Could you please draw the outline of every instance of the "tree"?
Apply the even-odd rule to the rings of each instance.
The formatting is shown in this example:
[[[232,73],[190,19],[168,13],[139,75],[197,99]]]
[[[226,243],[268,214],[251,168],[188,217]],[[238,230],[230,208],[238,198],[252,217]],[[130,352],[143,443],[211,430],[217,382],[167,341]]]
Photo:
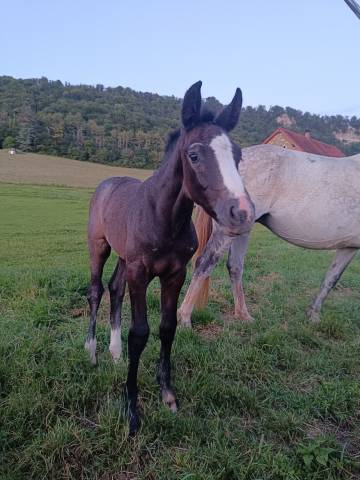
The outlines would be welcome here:
[[[158,167],[168,133],[179,127],[181,101],[173,97],[163,97],[156,94],[137,92],[124,87],[106,88],[100,85],[96,86],[63,84],[59,81],[52,81],[45,78],[18,80],[11,77],[0,76],[0,146],[8,136],[15,140],[15,146],[25,151],[41,152],[85,160],[151,168]],[[351,128],[355,138],[360,135],[360,119],[356,117],[349,119],[340,115],[334,116],[323,116],[306,113],[288,107],[274,106],[267,110],[264,106],[255,107],[247,106],[242,113],[241,120],[232,133],[235,140],[243,146],[260,143],[274,130],[278,127],[278,117],[286,113],[291,120],[291,128],[300,132],[310,129],[314,138],[337,145],[348,154],[358,152],[356,144],[341,145],[333,134],[341,131],[345,132]],[[205,106],[212,111],[220,109],[221,105],[216,98],[210,97],[205,102]]]
[[[12,148],[15,146],[15,141],[14,137],[10,136],[7,136],[3,141],[2,147],[5,149]]]

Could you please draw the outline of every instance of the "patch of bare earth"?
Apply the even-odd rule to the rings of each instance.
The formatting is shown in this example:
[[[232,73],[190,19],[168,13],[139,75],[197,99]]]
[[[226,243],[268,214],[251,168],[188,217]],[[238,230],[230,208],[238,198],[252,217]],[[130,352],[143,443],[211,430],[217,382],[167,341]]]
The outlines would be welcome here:
[[[223,330],[223,327],[217,324],[213,323],[205,325],[197,326],[195,330],[201,337],[209,341],[211,341],[215,339],[220,335]]]
[[[76,318],[88,316],[89,313],[89,309],[86,307],[75,307],[70,310],[70,314],[72,318]]]
[[[347,130],[343,132],[334,131],[333,134],[337,139],[347,144],[355,143],[360,142],[360,131],[359,131],[354,128],[350,126],[349,126]]]
[[[351,424],[336,425],[329,421],[318,420],[306,425],[307,429],[307,434],[309,438],[315,438],[326,435],[333,436],[344,449],[344,450],[351,459],[356,462],[360,462],[360,439],[354,430],[353,426],[355,422],[360,420],[360,411],[354,416],[356,417]]]
[[[338,283],[334,289],[335,296],[336,295],[338,295],[344,297],[352,297],[356,295],[357,293],[352,288],[348,287],[346,287]]]
[[[294,125],[296,125],[296,123],[295,119],[289,116],[289,115],[285,113],[280,115],[279,115],[276,119],[277,124],[287,128],[291,127]]]

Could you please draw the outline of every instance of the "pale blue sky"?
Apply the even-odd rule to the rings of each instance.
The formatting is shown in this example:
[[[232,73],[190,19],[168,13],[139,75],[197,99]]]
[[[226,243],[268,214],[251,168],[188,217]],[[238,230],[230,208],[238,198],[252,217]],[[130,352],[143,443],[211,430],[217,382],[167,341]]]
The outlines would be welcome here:
[[[1,5],[0,52],[0,74],[23,78],[46,76],[50,79],[89,84],[101,83],[107,86],[128,86],[137,90],[154,92],[181,97],[188,86],[199,79],[203,80],[203,96],[216,96],[222,102],[229,101],[238,85],[243,89],[245,105],[273,105],[290,106],[315,113],[330,114],[360,115],[360,22],[343,0],[183,0],[179,1],[151,0],[2,0]]]

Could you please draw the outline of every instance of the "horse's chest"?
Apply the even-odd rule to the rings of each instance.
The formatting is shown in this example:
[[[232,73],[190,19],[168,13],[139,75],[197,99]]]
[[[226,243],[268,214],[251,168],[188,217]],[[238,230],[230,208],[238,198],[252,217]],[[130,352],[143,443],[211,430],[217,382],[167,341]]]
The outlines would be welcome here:
[[[159,276],[166,274],[170,274],[177,271],[185,266],[194,254],[196,249],[196,245],[192,243],[190,244],[186,243],[186,244],[177,243],[171,244],[161,247],[155,247],[151,249],[151,252],[147,252],[143,257],[143,261],[147,269],[151,270],[154,275]]]

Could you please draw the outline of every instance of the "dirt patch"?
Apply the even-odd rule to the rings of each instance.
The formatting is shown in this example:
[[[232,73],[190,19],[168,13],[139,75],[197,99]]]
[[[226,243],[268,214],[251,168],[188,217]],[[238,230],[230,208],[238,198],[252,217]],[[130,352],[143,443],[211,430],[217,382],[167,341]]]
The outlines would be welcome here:
[[[282,126],[286,128],[292,127],[292,126],[296,125],[296,123],[295,119],[289,116],[288,114],[284,113],[276,117],[276,120],[277,124]]]
[[[213,323],[205,325],[199,326],[198,325],[195,329],[196,332],[203,338],[210,341],[215,339],[220,335],[223,330],[223,327],[217,324]]]
[[[339,284],[338,283],[334,289],[335,296],[336,294],[339,295],[346,297],[352,297],[358,294],[355,292],[352,288],[343,286],[344,285]]]
[[[356,143],[360,142],[360,131],[359,131],[354,128],[350,126],[349,126],[345,132],[337,131],[333,131],[333,136],[334,134],[335,138],[347,144]]]
[[[348,424],[336,425],[329,421],[324,421],[318,420],[307,425],[307,430],[306,432],[309,438],[315,438],[326,435],[335,437],[338,443],[342,445],[347,454],[354,460],[358,462],[360,459],[360,440],[357,434],[353,430],[353,425]],[[360,410],[356,416],[356,418],[360,420]]]
[[[71,317],[74,318],[84,317],[89,315],[89,309],[86,307],[77,307],[72,309],[71,308],[70,313]]]

